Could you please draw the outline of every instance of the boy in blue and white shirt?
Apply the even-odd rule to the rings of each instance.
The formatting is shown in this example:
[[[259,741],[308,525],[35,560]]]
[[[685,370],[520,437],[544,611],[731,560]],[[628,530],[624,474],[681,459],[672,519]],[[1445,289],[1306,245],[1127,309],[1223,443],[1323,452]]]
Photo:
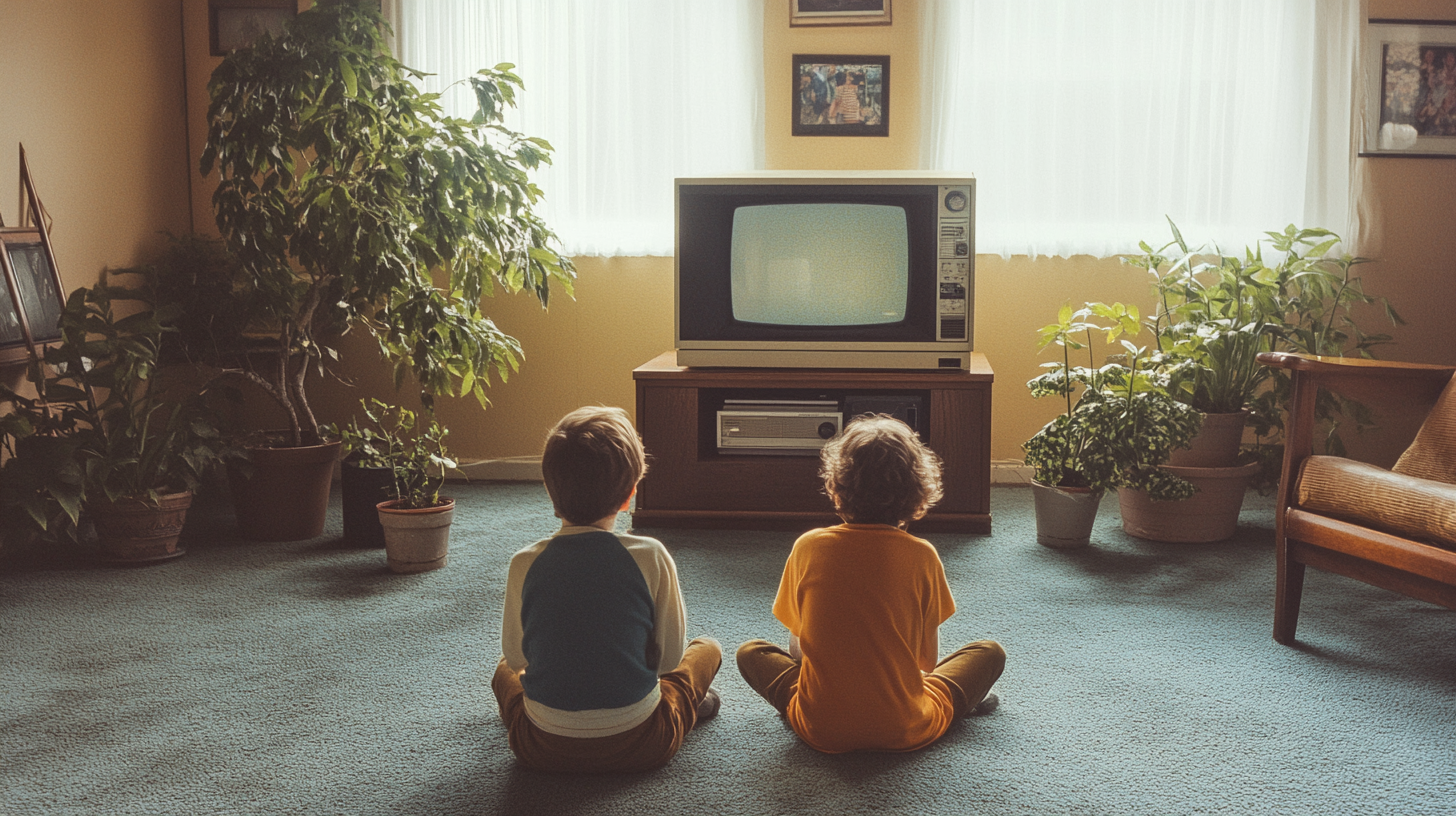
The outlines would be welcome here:
[[[646,468],[645,453],[626,413],[618,408],[586,407],[566,415],[548,435],[542,461],[543,479],[563,528],[558,533],[513,555],[509,569],[502,627],[503,656],[491,681],[513,752],[524,765],[540,770],[579,772],[629,772],[657,768],[669,761],[696,723],[717,713],[720,698],[710,685],[722,661],[721,645],[711,638],[697,638],[685,647],[685,613],[673,559],[656,539],[614,532],[616,513],[625,507]]]

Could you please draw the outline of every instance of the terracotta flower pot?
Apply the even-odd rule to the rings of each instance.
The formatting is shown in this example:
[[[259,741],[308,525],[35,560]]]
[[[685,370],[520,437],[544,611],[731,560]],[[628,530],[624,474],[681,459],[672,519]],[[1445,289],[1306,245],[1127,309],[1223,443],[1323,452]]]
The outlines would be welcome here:
[[[1177,467],[1202,468],[1225,468],[1237,466],[1238,456],[1248,414],[1246,410],[1232,413],[1202,413],[1202,426],[1197,436],[1193,439],[1190,448],[1174,450],[1166,464]]]
[[[249,476],[238,464],[230,464],[228,469],[239,531],[244,538],[267,541],[292,541],[313,538],[323,534],[334,468],[341,442],[295,447],[262,447],[248,449],[253,472]]]
[[[1031,484],[1033,493],[1038,544],[1062,550],[1087,546],[1090,541],[1090,535],[1104,491],[1092,491],[1085,488],[1069,488],[1050,486],[1033,480]]]
[[[87,509],[95,527],[102,561],[114,564],[145,564],[172,560],[185,554],[186,548],[179,540],[193,496],[191,490],[160,495],[155,506],[142,498],[123,498],[114,502],[104,501],[88,503]]]
[[[397,499],[377,504],[380,523],[383,527],[388,568],[397,573],[415,573],[438,569],[447,565],[449,529],[453,519],[454,500],[442,498],[443,504],[436,507],[416,509],[399,509]]]
[[[1227,468],[1191,468],[1164,465],[1163,469],[1195,484],[1200,491],[1188,499],[1169,501],[1153,501],[1144,491],[1125,489],[1118,490],[1123,530],[1133,536],[1157,541],[1179,543],[1208,543],[1228,539],[1235,532],[1245,492],[1261,468],[1256,462],[1243,466]]]

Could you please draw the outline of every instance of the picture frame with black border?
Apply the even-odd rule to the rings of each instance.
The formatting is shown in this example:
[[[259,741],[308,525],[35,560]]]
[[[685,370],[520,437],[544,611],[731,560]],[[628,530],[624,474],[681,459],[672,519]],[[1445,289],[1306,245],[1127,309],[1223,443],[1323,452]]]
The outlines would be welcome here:
[[[855,55],[795,54],[792,58],[792,136],[887,136],[890,112],[890,56]]]
[[[224,56],[239,48],[250,46],[261,33],[266,32],[275,37],[282,33],[284,26],[297,15],[297,0],[208,0],[209,16],[209,43],[211,56]]]
[[[790,25],[794,27],[815,26],[869,26],[892,25],[891,0],[790,0]]]
[[[1364,96],[1359,157],[1456,158],[1456,20],[1447,21],[1371,18],[1365,28],[1360,81]]]
[[[38,228],[0,228],[0,318],[0,366],[27,360],[36,348],[60,340],[59,320],[64,301],[61,281],[42,233]]]

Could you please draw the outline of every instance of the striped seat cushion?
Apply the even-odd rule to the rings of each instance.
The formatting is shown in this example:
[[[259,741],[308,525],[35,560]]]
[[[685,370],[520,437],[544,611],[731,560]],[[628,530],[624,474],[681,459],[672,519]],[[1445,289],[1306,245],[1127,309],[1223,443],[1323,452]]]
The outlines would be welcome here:
[[[1301,508],[1429,543],[1448,549],[1456,549],[1456,484],[1399,474],[1368,464],[1334,456],[1310,456],[1304,463],[1297,483],[1296,498]]]
[[[1396,473],[1436,481],[1456,484],[1456,376],[1445,388],[1427,417],[1412,444],[1402,455],[1392,469]]]

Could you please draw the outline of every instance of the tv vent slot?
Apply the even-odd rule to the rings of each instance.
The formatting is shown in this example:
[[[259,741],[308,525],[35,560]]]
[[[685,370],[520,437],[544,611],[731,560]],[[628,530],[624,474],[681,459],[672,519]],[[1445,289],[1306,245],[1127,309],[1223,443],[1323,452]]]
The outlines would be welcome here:
[[[950,340],[958,340],[966,338],[966,317],[946,317],[941,319],[940,328],[941,339]]]
[[[953,221],[941,220],[938,251],[941,258],[958,258],[969,257],[969,221]]]

